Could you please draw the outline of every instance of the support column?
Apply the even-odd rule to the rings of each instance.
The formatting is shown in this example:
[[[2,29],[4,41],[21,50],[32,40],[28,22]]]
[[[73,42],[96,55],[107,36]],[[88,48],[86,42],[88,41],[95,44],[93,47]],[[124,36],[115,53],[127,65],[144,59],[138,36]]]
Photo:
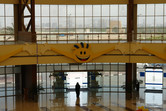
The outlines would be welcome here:
[[[19,0],[19,5],[14,5],[15,9],[14,11],[15,25],[15,39],[17,43],[26,43],[24,42],[32,43],[36,43],[35,22],[35,0]],[[33,98],[33,95],[36,94],[37,94],[37,65],[21,65],[23,66],[19,66],[21,71],[21,76],[19,79],[19,76],[16,76],[16,88],[20,87],[19,86],[19,84],[22,88],[21,87],[22,93],[23,95],[27,94],[27,98]],[[30,20],[27,26],[24,23],[24,18],[26,18],[29,17],[30,19]],[[26,16],[24,16],[24,12],[26,6],[28,10],[30,15]],[[19,83],[20,78],[21,78],[21,86]],[[31,5],[30,7],[28,3],[31,3]]]
[[[35,92],[31,92],[31,90],[35,87],[33,86],[37,86],[37,78],[36,74],[37,70],[36,65],[22,65],[21,67],[22,81],[22,88],[23,90],[27,89],[28,91],[29,96],[28,94],[28,96],[31,98],[34,98],[30,96],[32,96],[32,94],[36,94],[37,92],[36,93],[34,89],[33,91]],[[26,93],[27,93],[27,92],[23,92]]]
[[[137,66],[136,68],[136,63],[126,63],[126,92],[128,93],[132,93],[132,92],[135,88],[136,80],[137,68],[136,70]]]
[[[138,6],[134,5],[133,0],[129,0],[129,4],[127,6],[127,42],[129,42],[130,43],[135,41],[137,36],[136,32],[137,34],[137,7]],[[136,82],[136,71],[137,73],[136,67],[136,63],[126,63],[126,92],[130,94],[128,95],[132,95],[129,93],[132,93],[133,89],[134,90]]]
[[[20,95],[22,92],[22,88],[21,84],[22,84],[21,78],[21,74],[19,73],[15,73],[15,89],[16,95]],[[17,65],[16,67],[18,67]]]

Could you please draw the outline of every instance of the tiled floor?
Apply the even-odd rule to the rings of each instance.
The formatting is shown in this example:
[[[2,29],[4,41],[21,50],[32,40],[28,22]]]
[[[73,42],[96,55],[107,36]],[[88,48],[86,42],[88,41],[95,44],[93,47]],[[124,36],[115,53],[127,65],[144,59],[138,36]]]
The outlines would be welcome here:
[[[81,91],[80,94],[80,98],[76,98],[76,95],[74,91],[64,92],[66,93],[60,92],[58,92],[54,94],[41,94],[40,93],[38,102],[35,102],[30,100],[26,100],[26,101],[20,97],[10,96],[12,97],[1,97],[0,100],[0,111],[136,111],[136,109],[140,106],[144,106],[150,110],[148,111],[166,111],[166,104],[165,92],[161,93],[146,93],[145,94],[144,89],[141,89],[139,93],[136,92],[131,95],[131,94],[128,95],[122,92],[118,92],[120,93],[105,91],[106,92],[94,91]]]

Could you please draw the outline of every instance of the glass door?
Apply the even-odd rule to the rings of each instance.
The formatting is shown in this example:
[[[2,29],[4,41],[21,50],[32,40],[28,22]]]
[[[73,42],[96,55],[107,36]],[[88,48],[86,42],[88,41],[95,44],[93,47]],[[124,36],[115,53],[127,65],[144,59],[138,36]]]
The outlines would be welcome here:
[[[76,83],[78,82],[81,88],[87,88],[87,83],[88,85],[87,80],[87,72],[66,72],[67,76],[67,88],[71,89],[69,88],[75,88]]]

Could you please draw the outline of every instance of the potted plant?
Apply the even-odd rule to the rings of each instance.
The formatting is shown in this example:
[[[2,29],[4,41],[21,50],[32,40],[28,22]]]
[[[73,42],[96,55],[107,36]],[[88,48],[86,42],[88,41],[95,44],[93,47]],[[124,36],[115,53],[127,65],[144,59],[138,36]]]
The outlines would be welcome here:
[[[93,71],[95,72],[91,72],[89,77],[91,78],[90,81],[90,88],[99,88],[99,85],[97,80],[96,79],[97,75],[98,76],[102,74],[97,71]]]
[[[49,77],[53,76],[54,77],[52,89],[60,88],[64,88],[64,82],[63,78],[64,74],[63,72],[55,72],[55,70],[52,74],[51,73]]]
[[[43,86],[41,85],[43,84],[39,84],[36,86],[34,85],[30,91],[30,95],[31,95],[33,100],[36,101],[38,100],[38,92],[39,94],[40,90],[44,90]]]

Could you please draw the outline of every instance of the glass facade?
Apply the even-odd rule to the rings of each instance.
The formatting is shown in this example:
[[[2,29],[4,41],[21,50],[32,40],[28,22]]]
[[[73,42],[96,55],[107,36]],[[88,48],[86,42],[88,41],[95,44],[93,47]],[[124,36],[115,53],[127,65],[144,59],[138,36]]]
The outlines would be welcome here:
[[[1,9],[0,12],[0,22],[1,20],[0,25],[0,43],[1,45],[8,44],[12,41],[14,41],[14,5],[10,4],[0,4]]]
[[[15,75],[14,71],[15,67],[13,66],[1,66],[0,69],[0,96],[8,96],[15,95]]]
[[[42,43],[48,42],[55,43],[70,43],[84,41],[102,43],[102,41],[108,42],[109,41],[126,41],[127,19],[127,5],[36,5],[36,10],[35,14],[36,24],[37,40],[41,42]]]
[[[82,72],[87,72],[87,82],[89,83],[88,88],[91,87],[91,83],[94,79],[90,73],[93,72],[99,72],[99,76],[98,74],[95,79],[97,83],[98,87],[102,88],[99,90],[102,91],[123,91],[125,90],[121,87],[124,85],[125,85],[125,63],[121,63],[99,64],[94,64],[89,63],[85,64],[78,65],[60,64],[56,64],[50,65],[52,64],[46,65],[38,65],[39,70],[38,71],[38,84],[40,84],[43,86],[45,90],[40,92],[43,93],[52,93],[56,91],[56,88],[53,88],[54,84],[53,85],[55,78],[51,76],[49,76],[53,74],[53,72],[62,72],[66,74],[65,76],[64,83],[64,88],[67,89],[73,88],[74,87],[69,85],[72,84],[69,80],[67,80],[69,76],[68,77],[69,72],[77,73]],[[78,79],[80,78],[76,78],[73,81],[81,82]],[[83,89],[84,87],[84,83],[81,83],[82,87]],[[83,76],[82,79],[84,78]]]
[[[166,4],[139,4],[137,10],[138,10],[137,15],[137,40],[139,41],[156,42],[154,41],[163,42],[166,40]]]

